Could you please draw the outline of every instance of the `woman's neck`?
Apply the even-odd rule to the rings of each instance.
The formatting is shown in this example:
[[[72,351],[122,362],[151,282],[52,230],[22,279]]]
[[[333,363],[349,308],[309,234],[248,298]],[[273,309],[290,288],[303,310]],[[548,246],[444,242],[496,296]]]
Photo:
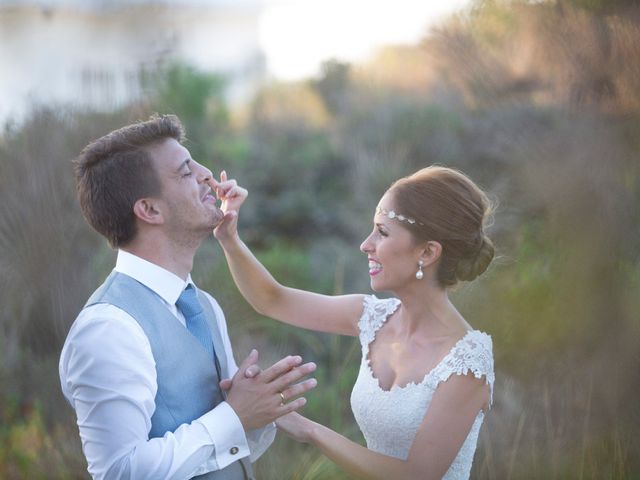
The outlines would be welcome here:
[[[401,292],[398,296],[402,304],[399,312],[402,328],[407,336],[418,334],[430,338],[450,336],[458,336],[470,328],[468,324],[449,299],[447,290],[435,285],[420,285],[419,287],[406,292]]]

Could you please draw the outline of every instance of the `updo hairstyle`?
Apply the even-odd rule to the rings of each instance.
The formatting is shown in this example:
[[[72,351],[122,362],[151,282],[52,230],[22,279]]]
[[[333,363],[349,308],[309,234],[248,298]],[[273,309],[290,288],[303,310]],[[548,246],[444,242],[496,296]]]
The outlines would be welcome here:
[[[470,179],[461,172],[446,167],[430,166],[394,182],[388,191],[392,196],[396,211],[407,217],[415,219],[416,223],[406,226],[414,235],[417,241],[436,241],[442,245],[442,252],[437,274],[438,281],[443,288],[454,285],[459,281],[471,281],[486,270],[494,256],[494,245],[484,232],[485,223],[491,212],[491,206],[486,194]]]

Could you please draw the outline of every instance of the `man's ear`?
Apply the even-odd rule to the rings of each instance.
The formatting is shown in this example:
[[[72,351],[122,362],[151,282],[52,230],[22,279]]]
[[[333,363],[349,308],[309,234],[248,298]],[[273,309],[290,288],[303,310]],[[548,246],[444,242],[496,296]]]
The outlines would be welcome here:
[[[441,256],[442,252],[442,246],[439,242],[435,241],[429,241],[424,243],[420,257],[424,264],[425,267],[438,261]]]
[[[164,223],[161,206],[159,200],[151,198],[141,198],[135,202],[133,209],[135,216],[142,221],[151,224],[160,224]]]

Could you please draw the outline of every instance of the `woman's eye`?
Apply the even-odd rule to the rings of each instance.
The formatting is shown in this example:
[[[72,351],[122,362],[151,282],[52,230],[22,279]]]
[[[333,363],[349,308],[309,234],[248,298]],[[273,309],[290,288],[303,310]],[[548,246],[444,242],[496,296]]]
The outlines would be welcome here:
[[[379,228],[378,231],[379,234],[384,237],[388,236],[388,234],[383,230]]]
[[[190,171],[187,172],[186,172],[182,175],[183,179],[185,177],[189,177],[194,173]]]

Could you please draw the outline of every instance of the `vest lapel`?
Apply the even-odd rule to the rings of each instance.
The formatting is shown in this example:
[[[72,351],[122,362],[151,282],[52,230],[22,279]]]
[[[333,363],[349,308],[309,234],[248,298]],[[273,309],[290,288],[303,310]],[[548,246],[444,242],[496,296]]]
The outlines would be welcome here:
[[[216,357],[220,367],[220,371],[219,373],[220,379],[230,378],[226,353],[219,328],[217,322],[217,317],[214,309],[210,302],[203,293],[199,291],[198,293],[200,302],[205,310],[206,317],[213,320],[210,324],[211,335],[214,346],[215,356]],[[250,480],[254,479],[252,465],[248,457],[237,460],[242,464],[246,479]],[[223,398],[226,398],[226,392],[222,391]]]
[[[202,305],[206,316],[209,321],[210,330],[216,356],[218,357],[221,373],[221,379],[230,378],[227,362],[227,356],[224,347],[223,341],[218,326],[215,311],[210,302],[203,293],[199,291],[198,293],[200,302]]]

